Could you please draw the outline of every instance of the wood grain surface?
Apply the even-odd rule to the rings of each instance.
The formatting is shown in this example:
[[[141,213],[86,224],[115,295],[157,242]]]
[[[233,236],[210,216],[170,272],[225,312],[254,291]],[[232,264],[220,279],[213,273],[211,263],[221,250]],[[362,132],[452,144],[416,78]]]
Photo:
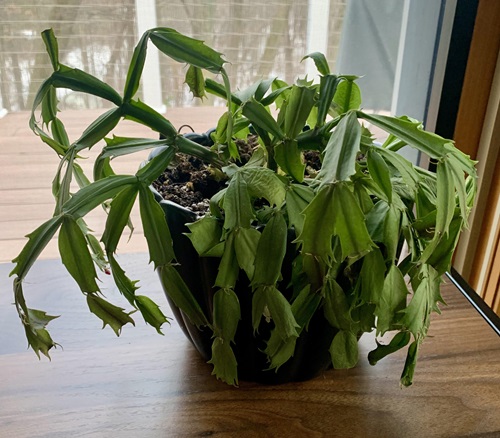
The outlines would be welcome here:
[[[311,381],[266,387],[242,381],[239,388],[228,387],[210,375],[211,371],[184,337],[175,322],[164,330],[165,336],[159,336],[137,316],[136,327],[126,326],[120,338],[115,337],[109,327],[101,331],[99,321],[86,311],[84,298],[62,268],[58,260],[42,260],[35,265],[25,287],[30,306],[63,315],[51,323],[53,338],[64,347],[52,353],[52,361],[38,360],[32,351],[25,351],[26,343],[13,306],[8,274],[13,265],[0,263],[0,437],[223,437],[406,437],[500,437],[500,340],[451,283],[443,286],[442,293],[448,305],[434,320],[428,338],[423,345],[412,388],[399,388],[399,378],[404,362],[404,353],[389,356],[373,368],[367,362],[366,355],[375,343],[368,335],[361,339],[360,363],[355,369],[340,371],[332,370]],[[132,278],[140,279],[141,291],[154,299],[170,314],[157,279],[144,254],[126,254],[121,259]],[[108,299],[127,307],[106,278],[101,286]]]

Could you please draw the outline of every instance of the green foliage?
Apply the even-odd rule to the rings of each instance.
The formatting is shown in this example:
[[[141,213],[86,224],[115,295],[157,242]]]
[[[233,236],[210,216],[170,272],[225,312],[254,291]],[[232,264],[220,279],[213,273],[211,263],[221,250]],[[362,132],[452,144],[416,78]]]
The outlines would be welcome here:
[[[235,386],[238,382],[238,365],[233,349],[242,311],[236,285],[243,277],[250,284],[252,325],[255,333],[266,324],[271,331],[264,348],[269,369],[278,369],[294,355],[296,343],[313,318],[320,318],[333,332],[329,350],[334,368],[351,368],[358,362],[358,336],[375,328],[377,335],[397,331],[388,345],[380,344],[367,357],[372,364],[409,344],[401,384],[411,385],[420,346],[428,331],[431,312],[439,312],[441,275],[448,269],[461,230],[465,226],[476,192],[476,164],[455,148],[452,142],[427,131],[414,119],[363,113],[361,109],[361,92],[354,76],[332,75],[325,57],[319,53],[309,53],[320,74],[319,85],[302,78],[292,85],[277,78],[264,79],[233,93],[221,54],[199,41],[165,27],[146,31],[131,55],[123,96],[106,83],[82,71],[60,64],[57,40],[50,29],[41,34],[54,71],[42,84],[35,97],[29,126],[61,159],[53,180],[54,215],[27,236],[28,241],[14,262],[14,299],[30,348],[47,356],[56,345],[46,328],[54,317],[27,306],[22,285],[33,263],[58,231],[60,259],[87,298],[89,309],[118,335],[125,324],[134,323],[130,313],[138,311],[159,334],[167,319],[160,307],[145,295],[137,295],[138,283],[127,276],[115,255],[121,237],[130,221],[130,213],[138,197],[142,225],[152,261],[172,302],[197,326],[213,332],[212,363],[216,377]],[[164,213],[148,186],[182,153],[202,159],[227,180],[227,186],[210,199],[210,213],[188,225],[190,242],[200,258],[213,257],[218,263],[211,314],[205,314],[205,303],[200,303],[178,270],[173,241]],[[217,124],[211,149],[182,136],[168,119],[135,97],[140,85],[149,41],[165,55],[186,66],[186,84],[195,97],[203,98],[206,92],[227,99],[227,110]],[[71,140],[58,114],[57,88],[67,88],[108,100],[114,107],[97,118],[76,140]],[[112,166],[116,158],[160,146],[161,150],[133,175],[116,175]],[[103,271],[109,269],[131,312],[109,302],[99,295],[96,266]],[[396,152],[407,144],[437,161],[437,174],[418,168]],[[153,138],[130,138],[110,136],[123,118],[150,128]],[[102,205],[108,214],[101,241],[85,226],[84,216]],[[259,144],[248,164],[241,165],[236,140],[256,132]],[[86,175],[79,163],[83,150],[102,148],[94,163],[93,178]],[[363,120],[385,131],[389,136],[381,147],[376,146]],[[411,255],[401,262],[402,247],[406,241]],[[203,78],[206,70],[222,79]],[[73,177],[81,189],[71,192]]]
[[[333,340],[330,348],[330,352],[334,368],[341,369],[346,369],[354,367],[358,361],[358,341],[356,335],[349,331],[340,330]]]
[[[349,112],[341,121],[336,129],[336,135],[332,135],[325,149],[325,154],[322,167],[319,176],[323,184],[332,183],[339,181],[347,181],[355,172],[355,164],[360,145],[361,132],[361,128],[354,112]]]

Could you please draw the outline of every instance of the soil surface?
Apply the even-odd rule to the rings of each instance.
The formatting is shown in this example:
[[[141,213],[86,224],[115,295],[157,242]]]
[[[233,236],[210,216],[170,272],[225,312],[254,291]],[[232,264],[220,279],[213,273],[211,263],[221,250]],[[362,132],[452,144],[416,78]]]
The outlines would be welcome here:
[[[189,209],[201,217],[209,211],[209,204],[210,198],[226,186],[226,180],[218,178],[221,174],[198,158],[179,154],[174,164],[168,167],[165,171],[153,184],[154,188],[158,191],[165,200],[169,200]],[[257,136],[249,136],[248,140],[235,140],[240,156],[240,160],[237,164],[242,166],[248,162],[258,144]],[[314,178],[321,167],[320,154],[314,151],[308,151],[303,155],[306,163],[306,176]]]
[[[209,199],[224,187],[226,181],[217,181],[213,175],[213,170],[199,159],[194,157],[183,155],[179,155],[175,167],[169,167],[165,171],[153,184],[154,188],[160,193],[165,200],[169,200],[189,209],[201,216],[209,210]]]

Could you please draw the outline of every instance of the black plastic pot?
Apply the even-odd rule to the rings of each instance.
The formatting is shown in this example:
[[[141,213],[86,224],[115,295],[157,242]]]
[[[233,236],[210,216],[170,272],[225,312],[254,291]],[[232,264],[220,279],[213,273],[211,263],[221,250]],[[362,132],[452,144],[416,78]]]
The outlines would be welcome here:
[[[267,370],[269,365],[264,350],[272,328],[272,323],[268,323],[263,319],[256,335],[252,326],[252,291],[245,273],[241,271],[235,290],[240,302],[241,316],[233,347],[238,365],[238,378],[242,380],[271,384],[308,380],[320,374],[331,366],[329,347],[337,330],[328,323],[321,311],[317,312],[310,322],[307,330],[303,330],[297,341],[294,356],[277,370]],[[155,196],[165,213],[172,237],[176,257],[178,264],[176,268],[204,311],[208,320],[212,322],[212,310],[213,296],[216,291],[213,287],[217,273],[220,259],[216,258],[200,257],[185,234],[190,231],[185,224],[196,221],[196,215],[191,211],[172,202],[163,200],[159,194],[153,189]],[[183,331],[204,359],[208,361],[211,357],[212,333],[210,329],[198,329],[169,298],[168,284],[161,284],[174,314]],[[289,300],[293,290],[284,288],[291,281],[292,262],[296,254],[296,245],[292,244],[293,237],[291,237],[283,265],[282,275],[283,279],[280,284],[280,289]],[[150,156],[156,155],[160,151],[156,150]]]
[[[257,334],[254,335],[252,324],[252,292],[245,274],[241,271],[235,290],[240,302],[242,318],[239,324],[233,348],[237,360],[239,379],[272,384],[306,380],[314,377],[329,368],[331,361],[328,350],[336,331],[324,318],[320,310],[309,323],[308,330],[303,331],[297,341],[295,353],[291,359],[277,370],[268,370],[267,356],[263,353],[273,323],[267,323],[263,320]],[[175,254],[179,263],[177,269],[203,309],[208,320],[212,319],[212,301],[215,291],[213,287],[217,273],[219,258],[199,257],[191,242],[183,233],[189,232],[185,224],[196,220],[196,216],[190,211],[174,203],[167,201],[159,201],[165,213],[173,240]],[[190,322],[183,312],[174,305],[169,296],[167,283],[162,285],[175,317],[185,334],[206,361],[211,358],[212,332],[208,329],[200,330]],[[282,284],[288,284],[291,272],[291,262],[295,253],[294,245],[291,244],[284,263]]]

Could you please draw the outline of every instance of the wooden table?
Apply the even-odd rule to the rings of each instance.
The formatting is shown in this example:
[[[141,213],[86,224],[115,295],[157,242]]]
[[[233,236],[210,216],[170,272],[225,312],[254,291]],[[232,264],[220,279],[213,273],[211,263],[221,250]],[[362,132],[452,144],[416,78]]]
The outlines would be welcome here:
[[[164,330],[165,336],[159,336],[138,317],[135,328],[126,326],[120,338],[116,338],[109,328],[101,332],[99,321],[87,312],[83,296],[56,260],[42,260],[35,265],[26,285],[26,294],[31,305],[62,316],[51,323],[53,338],[65,348],[52,353],[52,361],[38,361],[32,351],[26,351],[23,331],[13,308],[8,273],[13,266],[0,264],[0,437],[205,437],[406,437],[500,437],[500,339],[451,283],[444,285],[442,293],[449,305],[434,320],[428,338],[422,348],[413,386],[402,390],[399,386],[399,377],[404,361],[404,353],[388,357],[374,367],[367,364],[366,355],[373,346],[373,337],[362,337],[360,363],[355,369],[344,371],[329,371],[312,381],[274,386],[264,386],[243,382],[236,388],[225,385],[210,375],[211,367],[202,361],[174,322]],[[146,263],[146,255],[125,255],[122,259],[132,277],[141,280],[142,290],[169,310],[155,275]],[[114,301],[123,303],[108,281],[103,282],[103,292]]]

